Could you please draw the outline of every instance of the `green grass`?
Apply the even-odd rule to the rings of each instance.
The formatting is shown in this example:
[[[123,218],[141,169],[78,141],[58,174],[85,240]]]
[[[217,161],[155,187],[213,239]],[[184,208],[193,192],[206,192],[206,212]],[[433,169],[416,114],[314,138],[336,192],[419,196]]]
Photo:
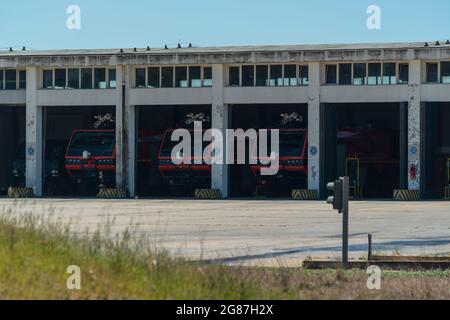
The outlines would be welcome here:
[[[87,233],[76,237],[71,233],[69,227],[27,215],[17,218],[10,212],[0,216],[0,299],[417,299],[450,299],[450,272],[439,271],[414,273],[402,272],[388,272],[383,274],[381,291],[369,291],[366,287],[367,275],[360,271],[344,271],[340,270],[318,271],[298,269],[230,267],[222,266],[204,266],[173,258],[162,252],[156,253],[149,248],[153,247],[147,238],[132,239],[132,228],[117,237],[110,236],[110,226],[106,226],[103,231],[91,235]],[[67,268],[70,264],[81,267],[81,290],[71,291],[66,288]]]

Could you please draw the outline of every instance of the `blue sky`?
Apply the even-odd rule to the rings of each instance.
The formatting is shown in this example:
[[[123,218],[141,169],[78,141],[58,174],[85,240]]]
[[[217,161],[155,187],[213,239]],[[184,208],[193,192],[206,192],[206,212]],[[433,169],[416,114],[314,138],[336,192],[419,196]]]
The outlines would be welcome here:
[[[197,46],[254,45],[271,44],[300,44],[417,41],[444,39],[450,38],[450,0],[307,0],[129,0],[125,1],[111,0],[17,0],[11,1],[1,0],[0,5],[0,49],[25,46],[32,49],[145,47],[149,44],[153,47],[161,47],[165,44],[174,45],[179,41],[185,44],[192,43]],[[381,7],[382,29],[370,31],[366,27],[367,7],[373,4]],[[70,30],[66,29],[67,7],[73,4],[81,7],[81,30]]]

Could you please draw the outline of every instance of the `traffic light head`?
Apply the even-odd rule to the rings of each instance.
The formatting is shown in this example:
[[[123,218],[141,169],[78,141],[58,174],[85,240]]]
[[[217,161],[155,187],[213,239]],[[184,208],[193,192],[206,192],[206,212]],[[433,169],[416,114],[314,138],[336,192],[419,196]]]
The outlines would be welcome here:
[[[327,202],[328,203],[333,205],[333,209],[337,210],[342,213],[344,203],[343,202],[343,182],[342,180],[338,180],[334,182],[332,182],[327,184],[327,189],[333,192],[333,196],[328,197]]]

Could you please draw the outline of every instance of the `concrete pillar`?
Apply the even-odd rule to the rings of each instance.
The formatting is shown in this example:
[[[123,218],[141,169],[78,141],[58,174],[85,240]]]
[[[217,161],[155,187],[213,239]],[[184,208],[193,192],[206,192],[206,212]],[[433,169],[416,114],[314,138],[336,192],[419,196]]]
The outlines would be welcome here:
[[[127,133],[124,129],[123,123],[124,119],[124,100],[123,94],[124,92],[122,82],[123,84],[123,77],[122,66],[116,66],[116,102],[115,111],[116,142],[116,188],[125,188],[125,181],[124,177],[126,173],[126,162],[124,159],[124,149]]]
[[[122,131],[124,136],[123,155],[123,170],[124,188],[128,190],[130,197],[136,197],[136,145],[137,141],[136,122],[136,107],[129,104],[129,98],[131,86],[131,72],[132,68],[129,66],[121,67],[122,71],[122,81],[120,82],[124,91],[123,98],[123,117],[122,122],[123,126]]]
[[[43,126],[42,107],[38,106],[37,95],[38,82],[37,79],[37,68],[33,67],[28,67],[26,71],[27,73],[26,88],[26,187],[33,188],[35,196],[43,196]]]
[[[320,145],[320,81],[320,62],[309,63],[309,75],[308,98],[308,139],[309,143],[308,158],[308,190],[318,190],[320,193],[320,158],[321,154]]]
[[[229,106],[224,103],[224,65],[217,64],[212,67],[213,86],[212,89],[212,128],[220,130],[224,138],[224,142],[226,143],[226,129],[228,129],[229,115]],[[229,194],[229,175],[228,166],[226,163],[227,155],[226,153],[227,147],[223,146],[224,159],[223,164],[212,164],[211,188],[220,190],[223,198],[227,198]]]
[[[415,60],[410,62],[409,83],[409,88],[408,95],[409,99],[408,104],[408,177],[408,190],[420,190],[421,168],[420,157],[421,159],[421,91],[422,75],[421,60]]]

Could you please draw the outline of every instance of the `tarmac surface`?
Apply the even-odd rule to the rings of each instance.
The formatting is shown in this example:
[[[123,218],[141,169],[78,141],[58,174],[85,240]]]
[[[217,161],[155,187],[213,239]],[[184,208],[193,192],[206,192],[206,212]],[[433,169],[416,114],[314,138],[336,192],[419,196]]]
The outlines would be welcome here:
[[[82,233],[86,231],[104,230],[109,226],[113,234],[124,232],[128,227],[134,237],[147,237],[152,247],[168,251],[172,254],[190,259],[236,265],[281,266],[299,266],[304,259],[312,257],[338,259],[341,252],[342,217],[328,205],[323,202],[300,202],[288,200],[234,200],[212,201],[178,199],[152,200],[45,199],[21,200],[0,199],[0,212],[10,212],[14,215],[31,214],[48,216],[70,224],[74,233]],[[350,236],[349,241],[350,257],[354,259],[367,258],[367,234],[373,234],[373,252],[383,254],[422,255],[450,255],[450,202],[432,202],[359,201],[350,203]]]

